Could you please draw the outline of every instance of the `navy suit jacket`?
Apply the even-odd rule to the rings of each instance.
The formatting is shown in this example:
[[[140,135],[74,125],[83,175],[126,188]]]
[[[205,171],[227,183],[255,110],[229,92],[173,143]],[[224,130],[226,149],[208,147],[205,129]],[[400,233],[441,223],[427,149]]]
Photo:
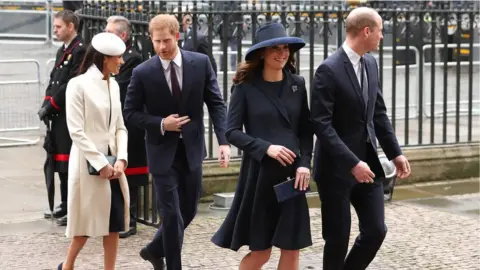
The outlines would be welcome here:
[[[126,122],[146,130],[146,143],[149,171],[153,174],[167,174],[172,165],[175,155],[180,133],[166,131],[164,135],[161,134],[161,122],[164,117],[177,113],[181,116],[188,115],[191,121],[184,125],[181,132],[185,146],[190,171],[197,169],[201,166],[206,155],[206,151],[204,135],[204,102],[207,105],[219,145],[228,144],[225,137],[226,123],[226,106],[219,90],[217,80],[207,55],[181,50],[182,56],[183,79],[182,86],[182,101],[179,112],[175,108],[175,102],[165,78],[164,71],[158,56],[153,57],[136,67],[133,71],[130,83],[128,87],[124,108],[124,117]]]
[[[314,130],[318,140],[315,147],[314,170],[314,178],[318,181],[325,180],[330,181],[336,178],[354,180],[351,170],[360,160],[366,161],[367,155],[367,139],[371,140],[375,153],[377,149],[376,138],[377,138],[384,152],[390,160],[402,154],[391,124],[386,113],[386,108],[380,88],[377,62],[369,53],[364,55],[365,66],[368,78],[369,94],[368,104],[366,108],[361,88],[351,62],[343,48],[339,48],[334,54],[330,56],[320,65],[316,71],[314,80],[312,84],[312,95],[311,112]],[[383,171],[374,171],[377,177],[385,176]],[[377,168],[381,168],[380,162],[376,156],[375,164]]]

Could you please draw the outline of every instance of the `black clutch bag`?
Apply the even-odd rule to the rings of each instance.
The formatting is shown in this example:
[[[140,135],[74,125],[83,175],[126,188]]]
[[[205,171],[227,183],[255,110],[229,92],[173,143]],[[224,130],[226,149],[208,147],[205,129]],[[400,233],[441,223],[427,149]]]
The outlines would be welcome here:
[[[294,186],[295,182],[295,178],[291,178],[287,178],[287,181],[285,181],[274,186],[274,188],[278,202],[282,202],[286,200],[306,193],[310,191],[310,187],[308,186],[306,190],[295,189]]]
[[[98,171],[87,161],[88,174],[89,173],[91,175],[100,175],[100,172]],[[111,155],[106,155],[106,157],[108,161],[111,166],[115,166],[114,165],[116,161],[116,157]]]

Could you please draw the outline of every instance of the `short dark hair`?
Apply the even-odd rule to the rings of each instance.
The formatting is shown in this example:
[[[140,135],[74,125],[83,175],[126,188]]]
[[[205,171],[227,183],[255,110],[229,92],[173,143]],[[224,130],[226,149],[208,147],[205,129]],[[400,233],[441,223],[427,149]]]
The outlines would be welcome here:
[[[79,69],[78,71],[78,75],[84,74],[94,63],[98,69],[103,73],[103,67],[105,55],[99,52],[90,44],[87,49]]]
[[[54,15],[54,18],[61,19],[67,24],[71,23],[74,25],[74,29],[77,31],[78,31],[80,20],[76,13],[70,10],[64,10],[60,11]]]

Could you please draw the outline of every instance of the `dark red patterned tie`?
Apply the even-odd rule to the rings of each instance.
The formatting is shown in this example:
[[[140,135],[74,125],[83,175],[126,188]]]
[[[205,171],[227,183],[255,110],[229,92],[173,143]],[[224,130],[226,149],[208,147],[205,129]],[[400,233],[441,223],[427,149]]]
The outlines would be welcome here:
[[[170,64],[170,68],[171,86],[172,94],[176,102],[177,108],[178,109],[180,108],[181,100],[181,91],[180,89],[178,80],[175,69],[175,65],[174,61],[171,61]]]

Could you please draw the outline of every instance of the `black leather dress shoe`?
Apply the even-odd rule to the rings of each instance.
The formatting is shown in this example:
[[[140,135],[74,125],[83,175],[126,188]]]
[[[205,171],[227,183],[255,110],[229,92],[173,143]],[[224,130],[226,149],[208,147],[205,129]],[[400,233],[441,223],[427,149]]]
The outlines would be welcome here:
[[[130,227],[130,229],[128,231],[122,232],[119,233],[119,237],[122,238],[126,238],[132,235],[134,235],[138,232],[137,231],[136,227]]]
[[[143,247],[140,252],[140,256],[145,260],[150,262],[153,265],[154,269],[155,270],[165,270],[166,268],[163,258],[154,258],[148,251],[146,247]]]
[[[67,215],[65,215],[62,217],[57,219],[57,225],[62,226],[66,226],[67,224]]]
[[[59,218],[65,216],[67,213],[67,208],[65,207],[61,207],[60,205],[53,209],[53,217],[55,218]],[[51,213],[48,208],[44,213],[44,217],[47,219],[49,219],[52,217],[52,213]]]

